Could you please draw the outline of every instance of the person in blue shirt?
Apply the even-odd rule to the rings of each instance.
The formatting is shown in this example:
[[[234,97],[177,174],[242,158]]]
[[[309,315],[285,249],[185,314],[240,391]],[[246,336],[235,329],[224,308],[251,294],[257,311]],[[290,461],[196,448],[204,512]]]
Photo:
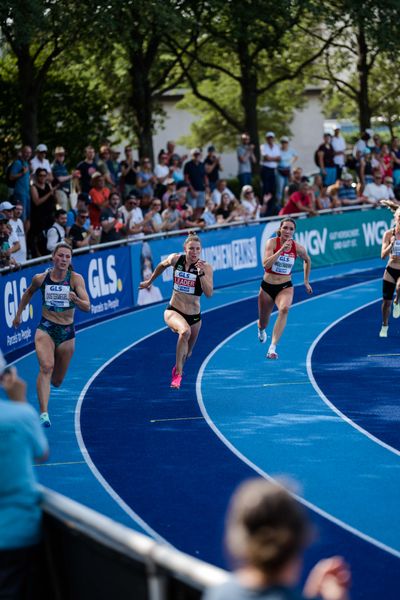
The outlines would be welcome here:
[[[14,367],[4,370],[0,377],[1,387],[8,398],[0,397],[0,568],[0,598],[14,599],[27,598],[33,585],[31,573],[39,557],[39,544],[41,540],[41,528],[42,512],[40,507],[41,497],[34,473],[33,462],[46,460],[48,453],[48,445],[35,411],[26,401],[26,383],[18,377]]]
[[[29,161],[32,154],[32,150],[30,146],[26,145],[20,149],[19,156],[12,164],[10,174],[10,180],[14,183],[13,194],[14,200],[19,200],[23,204],[25,219],[29,219],[30,213],[30,202],[31,198],[30,193],[30,172]]]
[[[342,558],[337,556],[319,561],[311,571],[308,577],[302,594],[296,590],[300,577],[303,551],[311,539],[310,527],[302,507],[281,485],[259,478],[246,481],[238,489],[231,500],[226,529],[226,546],[236,566],[233,578],[220,586],[205,592],[204,600],[300,600],[304,598],[319,598],[323,600],[348,600],[348,591],[350,583],[350,571]]]

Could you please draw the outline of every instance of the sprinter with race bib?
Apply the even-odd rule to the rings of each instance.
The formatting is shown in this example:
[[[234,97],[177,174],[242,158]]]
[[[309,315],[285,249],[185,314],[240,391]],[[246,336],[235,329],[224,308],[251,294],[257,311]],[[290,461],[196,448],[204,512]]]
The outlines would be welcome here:
[[[199,333],[201,325],[200,297],[204,291],[205,297],[211,297],[213,290],[213,271],[211,265],[201,259],[201,242],[196,233],[190,232],[184,243],[184,254],[175,253],[170,255],[155,268],[150,278],[140,283],[140,289],[147,289],[160,274],[171,265],[173,269],[173,292],[169,304],[164,313],[164,321],[172,331],[178,334],[178,340],[176,350],[176,363],[172,370],[171,388],[179,389],[181,384],[184,364],[191,354]]]
[[[296,258],[301,258],[304,262],[304,284],[308,293],[312,294],[312,289],[309,283],[309,278],[311,266],[311,261],[304,247],[293,240],[296,224],[292,218],[288,218],[281,221],[277,236],[268,240],[266,245],[263,265],[265,270],[258,298],[259,317],[258,324],[258,338],[261,343],[265,343],[267,339],[266,329],[275,303],[278,309],[278,316],[272,334],[272,339],[266,356],[270,359],[277,359],[276,346],[286,325],[288,313],[293,300],[293,285],[291,279],[291,274]]]
[[[50,383],[56,387],[60,386],[65,376],[75,348],[74,312],[76,307],[86,312],[90,311],[90,302],[83,277],[71,269],[72,249],[66,242],[59,242],[51,254],[54,267],[34,276],[30,285],[24,293],[19,304],[13,323],[14,327],[18,328],[21,322],[22,313],[30,301],[34,293],[40,290],[42,295],[42,317],[35,334],[35,348],[39,363],[39,373],[37,379],[37,392],[40,409],[40,420],[43,427],[51,427],[48,409],[50,390]]]

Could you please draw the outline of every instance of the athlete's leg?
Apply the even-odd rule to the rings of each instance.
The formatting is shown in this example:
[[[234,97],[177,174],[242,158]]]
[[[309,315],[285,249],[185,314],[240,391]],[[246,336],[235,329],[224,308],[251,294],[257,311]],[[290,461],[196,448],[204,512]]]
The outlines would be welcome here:
[[[75,338],[73,338],[61,343],[60,345],[56,347],[54,355],[55,361],[52,375],[51,380],[51,384],[55,386],[55,387],[59,387],[62,383],[66,374],[68,367],[75,349]]]
[[[258,328],[263,331],[267,326],[275,303],[271,296],[267,293],[260,287],[258,298],[258,315],[259,313]]]
[[[273,330],[272,337],[272,345],[275,347],[280,339],[286,325],[289,310],[293,300],[294,288],[290,287],[284,289],[280,291],[276,297],[275,302],[277,306],[278,310],[278,316]]]
[[[54,360],[55,344],[52,338],[45,332],[39,329],[37,329],[35,336],[35,346],[39,364],[39,372],[36,385],[40,409],[40,413],[47,412],[50,393],[50,383],[54,366]]]
[[[200,321],[196,323],[191,326],[191,334],[188,343],[188,350],[187,357],[185,358],[189,358],[192,354],[193,348],[197,340],[201,326],[201,319]]]
[[[183,316],[175,311],[166,309],[164,313],[164,318],[165,322],[174,332],[178,334],[178,340],[176,350],[176,373],[182,376],[183,369],[183,365],[187,357],[189,340],[191,336],[191,328]]]

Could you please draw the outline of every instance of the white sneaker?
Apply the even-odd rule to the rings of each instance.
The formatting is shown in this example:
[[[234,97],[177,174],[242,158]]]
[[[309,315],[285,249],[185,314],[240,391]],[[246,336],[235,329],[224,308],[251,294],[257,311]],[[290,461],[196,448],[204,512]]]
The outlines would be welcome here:
[[[267,340],[267,335],[265,329],[262,329],[258,328],[258,338],[260,342],[264,344]]]
[[[278,355],[276,351],[276,346],[273,344],[271,344],[266,355],[266,358],[275,360],[278,359]]]
[[[396,319],[400,317],[400,303],[393,303],[393,318],[395,318]]]
[[[40,422],[42,426],[42,427],[47,428],[51,427],[51,424],[48,413],[46,412],[44,412],[40,414]]]
[[[379,337],[383,338],[387,338],[388,336],[388,326],[385,326],[383,324],[379,333]]]

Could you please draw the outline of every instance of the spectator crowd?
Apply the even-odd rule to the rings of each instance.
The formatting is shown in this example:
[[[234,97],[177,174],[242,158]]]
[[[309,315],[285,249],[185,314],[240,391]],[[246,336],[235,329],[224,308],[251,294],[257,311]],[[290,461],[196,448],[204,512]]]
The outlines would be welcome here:
[[[51,163],[46,144],[38,144],[33,156],[30,146],[23,146],[5,171],[9,198],[0,203],[0,267],[17,266],[28,259],[50,254],[57,243],[65,239],[75,248],[128,239],[137,240],[147,235],[197,227],[219,226],[224,223],[245,222],[279,214],[308,213],[310,217],[324,210],[356,205],[377,206],[382,203],[394,209],[400,204],[400,146],[396,137],[388,145],[370,130],[363,132],[349,155],[339,124],[332,133],[325,133],[315,153],[316,173],[311,180],[298,165],[298,155],[286,135],[277,142],[273,131],[268,131],[259,149],[260,194],[253,185],[257,154],[248,134],[243,132],[237,149],[238,183],[232,191],[223,177],[223,163],[214,146],[209,146],[204,157],[200,148],[194,148],[188,156],[177,153],[173,141],[160,151],[155,166],[147,156],[135,161],[132,146],[125,146],[123,159],[107,142],[97,150],[91,146],[86,146],[83,159],[73,169],[66,161],[66,153],[62,146],[55,147]]]

